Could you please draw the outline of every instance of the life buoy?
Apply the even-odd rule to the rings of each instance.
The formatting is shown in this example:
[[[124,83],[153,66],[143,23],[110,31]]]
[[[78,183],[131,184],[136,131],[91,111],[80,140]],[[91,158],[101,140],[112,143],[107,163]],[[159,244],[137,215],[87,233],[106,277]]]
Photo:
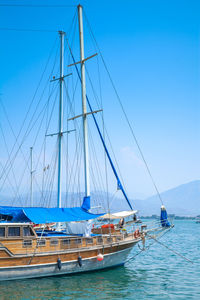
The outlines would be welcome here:
[[[134,238],[138,238],[140,235],[139,229],[136,229],[134,233]]]

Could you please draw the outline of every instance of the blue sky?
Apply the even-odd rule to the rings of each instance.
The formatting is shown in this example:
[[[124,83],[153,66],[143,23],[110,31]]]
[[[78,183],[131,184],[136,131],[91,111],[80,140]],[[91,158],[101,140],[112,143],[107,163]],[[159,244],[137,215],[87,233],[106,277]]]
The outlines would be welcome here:
[[[199,157],[200,143],[199,65],[200,37],[200,1],[180,1],[176,0],[160,1],[151,0],[137,1],[112,1],[81,1],[86,14],[105,59],[122,101],[158,187],[160,191],[194,180],[199,179],[200,161]],[[0,62],[1,66],[0,83],[1,96],[9,111],[12,122],[17,127],[26,111],[27,103],[33,94],[48,54],[56,38],[56,32],[43,33],[35,32],[0,31],[1,46],[0,53]],[[131,196],[154,194],[154,190],[141,162],[141,159],[123,118],[113,92],[109,89],[103,92],[105,104],[107,125],[120,165],[121,170],[128,190]],[[0,7],[0,28],[17,28],[57,30],[62,29],[67,31],[75,11],[75,7],[61,8]],[[75,4],[79,3],[75,1],[48,1],[48,4]],[[42,4],[41,1],[20,1],[19,4]],[[86,55],[92,54],[88,44]],[[6,1],[6,3],[16,3],[16,1]]]

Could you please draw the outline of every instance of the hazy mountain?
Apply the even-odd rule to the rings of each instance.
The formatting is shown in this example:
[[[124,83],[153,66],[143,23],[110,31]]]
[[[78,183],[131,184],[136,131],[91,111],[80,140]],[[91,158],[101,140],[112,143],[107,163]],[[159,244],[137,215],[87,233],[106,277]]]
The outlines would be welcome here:
[[[182,216],[195,216],[200,214],[200,180],[196,180],[179,186],[161,193],[161,197],[167,209],[168,213],[177,215]],[[94,208],[93,212],[107,211],[108,206],[107,202],[109,201],[110,210],[114,212],[122,210],[128,210],[129,207],[125,199],[122,199],[120,191],[116,194],[121,196],[119,197],[108,194],[108,201],[107,200],[107,194],[104,192],[98,192],[91,195],[91,207],[99,207],[95,209]],[[157,195],[144,199],[145,200],[131,199],[130,201],[134,209],[139,210],[140,215],[147,216],[154,214],[160,215],[160,208],[161,204],[159,199]],[[52,192],[46,199],[42,201],[40,193],[34,193],[34,206],[56,206],[56,192]],[[83,193],[79,194],[69,194],[66,198],[66,194],[62,195],[63,202],[63,206],[73,207],[74,206],[80,206],[82,202],[83,197]],[[16,206],[29,205],[29,201],[28,197],[23,196],[19,201],[15,201],[11,197],[1,195],[0,198],[0,205],[11,205]]]
[[[168,213],[177,215],[182,216],[188,216],[186,215],[195,216],[200,214],[200,180],[196,180],[198,181],[193,181],[186,184],[181,185],[174,188],[161,193],[161,197],[167,209]],[[148,198],[144,200],[138,200],[134,201],[136,206],[140,211],[140,215],[145,215],[160,214],[160,207],[161,203],[157,195]]]

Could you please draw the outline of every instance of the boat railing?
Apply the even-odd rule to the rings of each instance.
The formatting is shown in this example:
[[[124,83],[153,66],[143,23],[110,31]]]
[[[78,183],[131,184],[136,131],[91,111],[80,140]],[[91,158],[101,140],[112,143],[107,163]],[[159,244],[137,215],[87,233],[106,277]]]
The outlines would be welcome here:
[[[141,237],[141,233],[163,230],[161,225],[160,220],[157,220],[153,222],[147,222],[140,224],[125,224],[122,228],[115,230],[110,227],[106,234],[100,226],[99,234],[93,234],[87,237],[85,236],[70,235],[62,236],[53,236],[23,237],[19,237],[19,239],[13,239],[13,240],[6,238],[1,240],[2,247],[5,247],[14,254],[30,254],[35,252],[38,253],[50,252],[71,250],[74,249],[88,249],[93,247],[104,246],[110,245],[122,242],[127,239],[133,240]]]

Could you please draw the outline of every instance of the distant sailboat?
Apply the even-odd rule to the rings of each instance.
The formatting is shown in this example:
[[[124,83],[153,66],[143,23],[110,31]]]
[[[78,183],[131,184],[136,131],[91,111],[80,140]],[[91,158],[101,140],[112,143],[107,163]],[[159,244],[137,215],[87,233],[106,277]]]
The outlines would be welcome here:
[[[196,223],[200,223],[200,216],[199,214],[196,218]]]
[[[30,207],[26,207],[0,206],[0,213],[1,219],[0,228],[0,280],[6,280],[47,276],[52,276],[64,274],[71,274],[113,267],[124,264],[133,247],[140,242],[144,243],[146,239],[149,239],[152,232],[157,238],[172,227],[168,220],[166,209],[162,205],[161,214],[161,220],[151,228],[142,223],[140,228],[135,225],[139,222],[136,217],[137,211],[133,209],[122,183],[115,168],[99,126],[94,115],[100,110],[93,111],[90,102],[86,93],[85,70],[85,61],[94,56],[85,59],[84,52],[82,8],[79,4],[78,9],[80,48],[80,61],[76,62],[73,55],[72,56],[74,66],[81,84],[82,104],[82,114],[72,118],[82,118],[83,126],[84,174],[85,190],[82,207],[62,208],[62,169],[63,163],[62,159],[63,153],[63,87],[65,75],[64,74],[64,32],[60,30],[60,74],[59,78],[54,78],[53,81],[59,80],[59,126],[57,135],[58,137],[58,164],[57,207],[52,208],[38,207],[33,207],[32,184],[31,180],[31,203]],[[91,114],[96,128],[112,170],[116,179],[118,188],[122,193],[131,211],[124,211],[116,213],[107,212],[96,214],[90,212],[91,207],[90,202],[90,184],[87,116]],[[81,65],[81,73],[78,72],[77,64]],[[31,162],[31,175],[33,171]],[[67,223],[67,227],[62,225]],[[89,112],[86,110],[89,106]],[[128,230],[125,225],[129,226]]]

